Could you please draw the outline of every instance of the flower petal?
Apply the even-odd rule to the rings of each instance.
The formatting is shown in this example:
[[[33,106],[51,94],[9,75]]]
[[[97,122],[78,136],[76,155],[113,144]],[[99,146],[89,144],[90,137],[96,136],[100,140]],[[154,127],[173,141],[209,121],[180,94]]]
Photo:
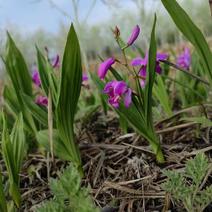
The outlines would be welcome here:
[[[125,107],[127,107],[127,109],[130,105],[132,101],[132,90],[129,88],[128,87],[126,94],[125,92],[124,103]]]
[[[163,60],[167,60],[168,56],[168,54],[164,53],[157,53],[156,60],[157,61]]]
[[[191,65],[191,58],[190,49],[186,47],[184,50],[184,52],[177,57],[177,61],[176,62],[178,66],[187,70],[189,70],[189,69]]]
[[[48,98],[45,96],[38,96],[35,101],[36,103],[37,104],[43,106],[47,106],[48,104]]]
[[[37,69],[34,69],[32,75],[32,79],[36,86],[40,87],[41,83],[40,77],[39,73]]]
[[[82,77],[82,81],[87,81],[89,79],[87,74],[85,73],[83,73]]]
[[[156,62],[156,70],[155,71],[159,74],[163,73],[162,72],[162,68],[160,66],[159,62]]]
[[[59,55],[56,55],[52,60],[52,67],[55,68],[59,68],[60,66],[60,60]]]
[[[114,84],[114,93],[115,95],[119,95],[120,96],[126,92],[127,88],[127,86],[125,82],[123,81],[116,81]]]
[[[114,58],[110,58],[106,60],[99,65],[98,74],[98,75],[101,80],[104,79],[108,71],[115,62],[115,59]]]

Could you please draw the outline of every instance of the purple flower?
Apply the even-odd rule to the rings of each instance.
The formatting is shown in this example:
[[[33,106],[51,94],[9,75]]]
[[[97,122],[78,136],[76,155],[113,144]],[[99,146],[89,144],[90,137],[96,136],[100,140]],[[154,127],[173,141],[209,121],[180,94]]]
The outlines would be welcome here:
[[[36,103],[37,104],[43,106],[48,106],[48,98],[45,96],[38,96],[35,101]]]
[[[191,64],[191,58],[190,49],[186,47],[184,50],[184,52],[177,57],[177,65],[182,68],[188,70],[189,70],[189,68]]]
[[[99,65],[98,74],[99,78],[102,80],[104,79],[108,71],[115,62],[115,59],[113,58],[109,58],[103,62]]]
[[[132,101],[132,91],[127,85],[124,81],[117,81],[113,80],[115,81],[108,82],[105,86],[103,93],[107,94],[109,98],[108,101],[108,103],[112,105],[113,107],[118,108],[120,103],[121,98],[123,98],[124,103],[125,107],[129,107]]]
[[[88,88],[89,88],[89,84],[88,81],[89,77],[88,77],[87,73],[83,73],[82,76],[82,86],[84,86]]]
[[[140,81],[141,87],[144,88],[145,86],[145,81],[147,70],[148,58],[148,54],[147,52],[144,58],[139,58],[141,57],[136,58],[131,61],[131,65],[134,66],[139,66],[141,67],[139,71]],[[168,54],[162,53],[157,53],[156,58],[156,67],[155,71],[159,74],[163,73],[162,72],[162,69],[161,69],[159,61],[162,60],[166,60],[168,58]]]
[[[140,32],[140,28],[137,24],[133,29],[133,30],[130,37],[129,38],[127,42],[128,47],[129,46],[133,44],[138,37]]]
[[[146,80],[146,72],[147,74],[146,68],[142,67],[139,71],[140,84],[142,88],[144,88],[146,83],[145,78]]]
[[[83,73],[82,78],[82,82],[85,81],[87,81],[89,79],[87,74],[85,73]]]
[[[59,55],[57,55],[51,59],[51,63],[53,68],[59,68],[60,66],[60,60]]]
[[[34,69],[32,75],[32,79],[36,86],[40,87],[41,83],[40,77],[39,73],[37,69]]]

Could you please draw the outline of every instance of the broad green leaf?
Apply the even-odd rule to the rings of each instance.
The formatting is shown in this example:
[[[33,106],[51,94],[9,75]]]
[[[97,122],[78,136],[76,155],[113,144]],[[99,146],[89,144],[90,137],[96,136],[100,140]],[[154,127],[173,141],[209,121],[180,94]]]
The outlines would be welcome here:
[[[3,95],[5,103],[6,108],[11,112],[14,117],[16,117],[20,110],[20,108],[18,100],[13,87],[5,85],[4,88]]]
[[[176,25],[184,35],[194,46],[200,58],[201,63],[203,66],[204,71],[212,86],[212,56],[210,48],[204,36],[200,30],[193,22],[186,12],[183,9],[177,2],[176,0],[161,0],[166,9],[172,18]]]
[[[80,49],[79,42],[75,31],[73,25],[72,25],[69,31],[65,48],[65,51],[63,56],[60,87],[58,102],[56,111],[57,115],[57,127],[59,131],[60,136],[64,146],[65,146],[71,157],[73,162],[79,167],[81,166],[81,160],[79,150],[77,144],[75,143],[74,126],[74,117],[77,109],[77,105],[80,93],[82,80],[82,71]]]
[[[20,97],[19,92],[21,91],[25,93],[30,96],[32,96],[32,80],[28,70],[27,66],[23,57],[21,53],[17,47],[9,34],[8,32],[6,49],[5,66],[6,64],[7,71],[10,77],[16,93],[17,93],[17,96]]]
[[[27,66],[21,53],[8,33],[7,43],[6,54],[5,59],[3,60],[5,64],[7,72],[8,73],[12,83],[17,99],[19,103],[20,111],[18,112],[22,112],[25,123],[27,127],[30,132],[35,133],[36,131],[36,127],[33,119],[32,116],[29,111],[25,106],[22,98],[21,93],[24,93],[30,96],[32,96],[32,80],[27,68]]]

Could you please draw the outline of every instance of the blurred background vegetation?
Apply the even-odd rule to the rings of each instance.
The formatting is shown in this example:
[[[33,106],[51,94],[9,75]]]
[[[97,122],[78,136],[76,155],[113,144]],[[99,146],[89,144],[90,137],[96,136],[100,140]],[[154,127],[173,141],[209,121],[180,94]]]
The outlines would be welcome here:
[[[30,9],[33,14],[33,7],[38,6],[47,5],[52,11],[58,15],[57,23],[51,23],[56,25],[55,30],[49,30],[47,26],[40,26],[31,30],[20,24],[13,17],[12,13],[10,19],[0,27],[0,53],[4,56],[5,47],[6,29],[12,34],[17,44],[23,53],[29,66],[33,65],[35,58],[35,44],[38,44],[40,48],[48,47],[54,55],[56,53],[62,54],[66,36],[71,21],[73,21],[78,32],[83,52],[84,64],[88,64],[88,62],[96,60],[98,54],[105,56],[111,52],[116,52],[117,47],[114,41],[113,35],[110,31],[117,25],[120,29],[122,38],[127,39],[134,25],[139,24],[142,30],[141,35],[137,43],[140,47],[146,48],[148,43],[148,38],[154,13],[156,12],[158,17],[157,34],[158,44],[161,46],[170,45],[175,45],[183,41],[183,37],[178,31],[162,6],[160,0],[85,0],[21,0],[23,5],[28,5],[26,9]],[[179,0],[180,3],[207,36],[210,37],[212,33],[212,24],[208,0]],[[4,1],[0,1],[0,10],[4,11]],[[45,18],[45,14],[39,13],[37,10],[37,15]],[[67,7],[62,6],[61,2],[66,2]],[[1,75],[4,73],[2,63],[1,65]],[[14,0],[7,0],[12,3]]]

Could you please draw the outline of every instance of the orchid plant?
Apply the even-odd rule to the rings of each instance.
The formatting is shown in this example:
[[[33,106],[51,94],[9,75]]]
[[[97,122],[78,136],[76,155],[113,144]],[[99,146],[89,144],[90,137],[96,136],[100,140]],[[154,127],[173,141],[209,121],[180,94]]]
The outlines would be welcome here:
[[[164,162],[164,156],[161,148],[159,139],[154,130],[152,111],[152,92],[156,74],[162,74],[162,69],[160,65],[160,60],[166,60],[169,56],[164,53],[157,53],[155,34],[156,16],[155,18],[151,35],[151,40],[149,49],[144,58],[138,57],[134,59],[129,63],[126,52],[134,43],[140,34],[140,26],[135,26],[125,45],[120,36],[120,31],[117,26],[114,31],[116,41],[122,52],[124,60],[124,63],[116,58],[112,57],[105,60],[99,65],[98,72],[98,76],[92,76],[104,98],[113,109],[123,118],[140,134],[149,141],[151,147],[156,157],[157,162],[162,163]],[[112,67],[116,64],[126,70],[130,80],[124,80],[127,78],[123,74],[117,71]],[[109,73],[110,71],[115,79],[109,80]]]

